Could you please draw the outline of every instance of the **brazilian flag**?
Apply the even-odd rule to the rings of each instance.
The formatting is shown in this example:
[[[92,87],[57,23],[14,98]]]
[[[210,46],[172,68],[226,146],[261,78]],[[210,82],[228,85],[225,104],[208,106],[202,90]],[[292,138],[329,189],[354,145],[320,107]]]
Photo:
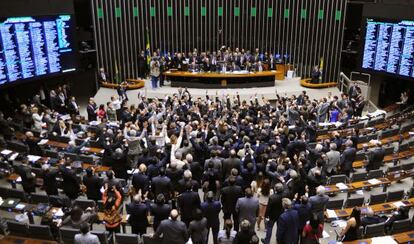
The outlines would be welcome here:
[[[147,27],[146,29],[146,45],[147,59],[147,63],[149,66],[151,59],[150,43],[150,40],[149,31]]]

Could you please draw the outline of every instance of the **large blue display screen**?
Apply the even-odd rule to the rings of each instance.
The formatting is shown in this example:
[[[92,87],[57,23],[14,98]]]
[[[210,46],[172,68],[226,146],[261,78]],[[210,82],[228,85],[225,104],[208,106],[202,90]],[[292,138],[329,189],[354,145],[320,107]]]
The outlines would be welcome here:
[[[394,74],[409,77],[414,77],[414,21],[397,21],[393,22],[385,21],[380,21],[372,19],[367,19],[365,41],[363,53],[362,68]]]
[[[0,85],[11,83],[21,80],[69,72],[76,70],[76,61],[73,38],[72,19],[72,15],[58,15],[54,16],[18,17],[0,18]]]

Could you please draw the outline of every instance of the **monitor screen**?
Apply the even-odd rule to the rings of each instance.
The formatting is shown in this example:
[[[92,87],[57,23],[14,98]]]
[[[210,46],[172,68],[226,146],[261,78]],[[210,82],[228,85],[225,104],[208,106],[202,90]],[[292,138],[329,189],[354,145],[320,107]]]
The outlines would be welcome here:
[[[76,60],[74,47],[72,15],[55,15],[53,16],[36,16],[14,17],[0,18],[0,85],[10,84],[22,80],[44,77],[70,72],[76,70]]]
[[[365,35],[365,40],[363,52],[362,65],[362,69],[384,72],[409,78],[414,78],[414,21],[403,20],[393,21],[388,21],[372,19],[367,19]]]

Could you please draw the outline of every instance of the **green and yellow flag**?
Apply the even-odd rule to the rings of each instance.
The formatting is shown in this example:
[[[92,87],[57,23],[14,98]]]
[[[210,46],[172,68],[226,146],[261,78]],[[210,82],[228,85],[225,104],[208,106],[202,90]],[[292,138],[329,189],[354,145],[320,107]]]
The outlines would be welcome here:
[[[117,84],[121,83],[121,79],[117,63],[116,59],[115,62],[115,81]]]
[[[150,44],[150,42],[149,31],[147,27],[146,32],[146,45],[147,59],[147,63],[149,66],[151,59]]]

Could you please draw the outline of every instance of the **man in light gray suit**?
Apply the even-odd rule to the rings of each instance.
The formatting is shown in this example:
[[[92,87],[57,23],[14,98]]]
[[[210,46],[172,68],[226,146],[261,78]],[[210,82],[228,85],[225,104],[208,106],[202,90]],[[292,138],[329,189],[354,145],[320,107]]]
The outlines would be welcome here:
[[[83,223],[82,223],[80,227],[80,231],[81,233],[75,235],[74,239],[74,243],[77,244],[100,244],[99,238],[95,235],[90,233],[90,231],[89,224],[85,222]]]
[[[321,123],[325,122],[326,118],[327,120],[327,115],[329,108],[329,103],[327,102],[327,98],[323,98],[323,101],[319,104],[318,109],[318,122]]]
[[[253,196],[253,193],[251,188],[246,188],[245,193],[245,197],[240,198],[237,200],[236,207],[236,211],[238,214],[240,223],[245,219],[247,219],[251,224],[251,228],[253,231],[255,226],[257,215],[258,217],[259,206],[259,202],[257,198]]]
[[[324,186],[318,186],[317,191],[316,189],[317,195],[313,196],[309,198],[309,205],[310,203],[312,213],[316,215],[320,223],[323,223],[324,221],[324,212],[326,208],[326,205],[329,199],[329,196],[326,195]]]
[[[340,160],[340,152],[336,151],[337,147],[336,143],[330,143],[330,151],[326,153],[327,159],[326,165],[325,168],[326,174],[329,176],[336,174],[337,168],[339,164]]]

